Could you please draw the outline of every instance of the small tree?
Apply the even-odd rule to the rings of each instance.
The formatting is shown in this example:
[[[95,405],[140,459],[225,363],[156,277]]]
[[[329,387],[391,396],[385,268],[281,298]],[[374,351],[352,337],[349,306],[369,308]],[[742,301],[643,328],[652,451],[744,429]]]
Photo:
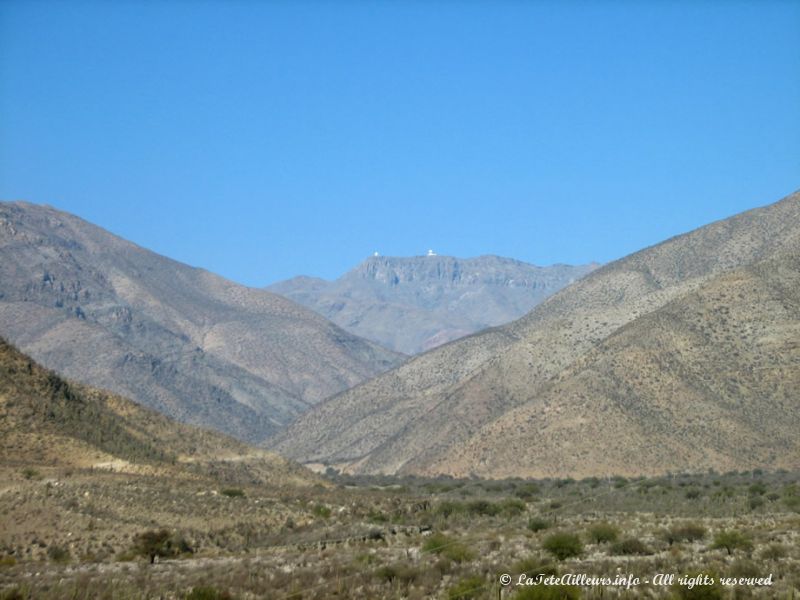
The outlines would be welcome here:
[[[742,533],[735,530],[721,531],[715,537],[711,549],[725,549],[730,556],[736,550],[750,551],[754,547],[749,537]]]
[[[164,529],[147,531],[139,534],[134,538],[134,551],[138,554],[148,557],[151,565],[155,562],[155,557],[168,557],[175,556],[182,553],[190,553],[194,551],[183,538],[174,539],[168,530]]]

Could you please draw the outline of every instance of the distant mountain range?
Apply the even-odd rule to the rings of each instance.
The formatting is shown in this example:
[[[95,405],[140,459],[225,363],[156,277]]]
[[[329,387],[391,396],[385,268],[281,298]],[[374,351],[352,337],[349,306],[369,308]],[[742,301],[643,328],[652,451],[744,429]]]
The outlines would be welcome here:
[[[442,346],[318,405],[271,441],[270,448],[302,462],[334,466],[349,472],[499,477],[634,475],[705,470],[800,468],[800,194],[796,193],[775,204],[750,211],[673,238],[598,269],[547,299],[520,320]]]
[[[319,401],[399,364],[405,357],[342,330],[314,312],[269,292],[245,287],[208,272],[165,258],[120,238],[77,217],[48,207],[24,203],[0,203],[0,334],[43,365],[77,381],[113,391],[184,422],[213,428],[244,440],[257,443]]]
[[[549,296],[597,268],[597,264],[575,266],[559,265],[540,267],[512,259],[492,256],[462,259],[448,256],[431,255],[412,257],[370,257],[355,268],[334,281],[302,276],[274,284],[267,288],[315,311],[350,332],[406,354],[415,354],[489,327],[505,324],[522,316]]]

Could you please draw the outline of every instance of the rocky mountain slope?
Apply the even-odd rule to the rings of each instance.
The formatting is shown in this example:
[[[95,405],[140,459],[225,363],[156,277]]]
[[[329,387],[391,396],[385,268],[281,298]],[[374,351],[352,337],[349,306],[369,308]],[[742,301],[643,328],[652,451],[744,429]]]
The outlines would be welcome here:
[[[302,276],[274,284],[268,289],[314,310],[350,332],[406,354],[416,354],[488,327],[504,324],[520,317],[546,298],[596,268],[596,264],[575,266],[561,265],[542,267],[498,256],[485,256],[465,259],[435,255],[412,257],[371,257],[335,281]]]
[[[302,417],[271,443],[277,451],[306,462],[318,462],[361,473],[409,473],[500,476],[577,476],[759,467],[796,467],[800,461],[800,312],[800,194],[796,193],[777,203],[723,220],[648,248],[599,269],[555,295],[514,323],[457,341],[420,356],[375,379],[330,399]]]
[[[206,271],[165,258],[111,234],[79,218],[47,207],[23,203],[0,203],[0,333],[43,365],[78,381],[118,393],[179,420],[216,429],[245,440],[257,442],[317,402],[400,363],[401,356],[344,331],[318,315],[275,294],[238,285]]]
[[[181,424],[119,396],[69,381],[42,367],[0,338],[0,470],[81,468],[188,479],[207,476],[211,473],[274,485],[308,485],[321,483],[311,472],[274,454],[248,446],[218,433]]]

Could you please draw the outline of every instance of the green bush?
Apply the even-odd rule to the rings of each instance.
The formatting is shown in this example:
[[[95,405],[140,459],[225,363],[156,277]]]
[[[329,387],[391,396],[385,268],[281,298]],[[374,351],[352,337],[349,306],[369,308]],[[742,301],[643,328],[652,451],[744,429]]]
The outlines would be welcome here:
[[[436,508],[435,513],[449,519],[449,517],[466,512],[466,508],[463,503],[455,501],[442,501]]]
[[[526,508],[525,503],[518,499],[514,498],[507,498],[500,503],[500,512],[507,517],[512,517],[517,516],[525,512]]]
[[[582,593],[580,587],[574,586],[555,586],[539,585],[537,586],[521,586],[517,588],[517,592],[511,597],[515,600],[580,600]]]
[[[312,513],[316,516],[325,519],[329,518],[331,515],[331,509],[324,505],[317,505],[312,509]]]
[[[27,588],[23,587],[13,587],[15,588],[8,589],[0,594],[0,600],[28,600],[32,597]]]
[[[695,541],[699,541],[705,538],[707,534],[707,531],[705,527],[696,523],[688,523],[677,528],[676,532],[680,540],[690,542]]]
[[[22,473],[25,479],[31,480],[32,479],[40,479],[41,475],[38,470],[28,467],[22,470]]]
[[[486,581],[481,576],[472,576],[461,580],[449,589],[447,593],[448,600],[474,600],[485,597],[487,585]]]
[[[538,485],[534,483],[525,483],[519,487],[514,491],[514,495],[519,498],[525,500],[529,500],[534,496],[540,493],[540,489]]]
[[[679,585],[678,581],[672,586],[672,590],[676,598],[682,600],[721,600],[725,597],[723,588],[718,579],[713,573],[691,573],[687,576],[691,578],[705,575],[714,580],[713,585],[695,585],[691,587]]]
[[[0,567],[9,567],[16,566],[17,562],[14,556],[10,555],[5,555],[0,558]]]
[[[649,555],[653,552],[642,542],[639,539],[630,537],[622,540],[613,544],[610,549],[610,553],[614,555],[628,556],[629,555]]]
[[[787,547],[781,544],[773,543],[768,546],[762,550],[761,554],[761,558],[765,560],[776,560],[784,558],[788,555],[788,551]]]
[[[745,559],[738,559],[730,566],[728,572],[731,577],[738,578],[757,578],[763,576],[762,569],[760,566],[749,560]]]
[[[543,541],[542,547],[547,551],[560,560],[578,556],[583,552],[583,546],[578,536],[574,534],[563,532],[558,532],[550,535]]]
[[[591,542],[598,544],[612,542],[618,538],[619,532],[618,528],[606,522],[599,523],[596,523],[591,526],[588,531],[588,535]]]
[[[409,564],[386,565],[381,567],[376,571],[376,575],[381,579],[391,582],[397,581],[406,584],[412,583],[419,577],[419,571]]]
[[[556,566],[535,556],[520,561],[513,565],[511,572],[520,575],[524,574],[527,577],[535,578],[540,575],[544,576],[557,575],[558,573]]]
[[[475,556],[465,545],[442,534],[433,534],[427,539],[422,548],[423,552],[436,554],[447,558],[454,562],[459,563],[469,561]]]
[[[213,587],[209,586],[193,587],[184,597],[185,600],[232,600],[233,596],[229,593],[220,591]]]
[[[486,516],[495,516],[500,513],[501,508],[495,503],[485,500],[475,500],[467,504],[467,511],[473,515]]]
[[[62,563],[67,562],[71,559],[69,550],[60,546],[56,545],[51,545],[47,550],[47,555],[52,561]]]
[[[234,498],[244,497],[245,495],[244,491],[239,488],[227,488],[220,491],[225,496],[229,497]]]
[[[529,519],[529,520],[527,525],[528,529],[534,532],[545,530],[551,526],[550,522],[540,517],[533,517]]]

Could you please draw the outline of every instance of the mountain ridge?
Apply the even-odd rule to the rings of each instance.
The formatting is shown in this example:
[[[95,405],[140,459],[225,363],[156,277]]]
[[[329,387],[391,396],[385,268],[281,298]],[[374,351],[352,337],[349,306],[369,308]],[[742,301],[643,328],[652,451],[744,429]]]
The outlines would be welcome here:
[[[127,396],[182,421],[213,427],[250,442],[258,442],[312,404],[398,363],[404,357],[343,331],[320,316],[275,294],[239,285],[207,271],[163,257],[70,214],[28,203],[0,203],[0,333],[45,365],[70,377]]]
[[[304,462],[318,462],[359,473],[469,474],[491,477],[495,474],[480,465],[491,453],[476,451],[479,447],[493,448],[489,439],[479,435],[505,414],[535,402],[543,387],[609,336],[641,316],[652,313],[676,298],[694,291],[718,275],[769,258],[787,261],[800,246],[800,196],[796,193],[779,202],[674,237],[602,267],[544,301],[525,316],[505,326],[430,351],[373,380],[332,398],[296,421],[270,442],[270,447]],[[528,475],[530,468],[511,455],[506,475]],[[472,462],[467,463],[457,458],[465,453],[465,444],[471,444]],[[596,459],[595,472],[603,473],[602,459]],[[444,376],[452,369],[460,369],[454,378]],[[524,435],[531,436],[530,425],[523,426]]]
[[[314,310],[353,333],[407,354],[415,354],[488,327],[504,324],[522,315],[551,294],[597,268],[597,263],[575,266],[560,264],[541,267],[513,259],[492,255],[464,258],[441,255],[408,257],[371,256],[336,280],[329,281],[304,275],[273,284],[267,288]]]

